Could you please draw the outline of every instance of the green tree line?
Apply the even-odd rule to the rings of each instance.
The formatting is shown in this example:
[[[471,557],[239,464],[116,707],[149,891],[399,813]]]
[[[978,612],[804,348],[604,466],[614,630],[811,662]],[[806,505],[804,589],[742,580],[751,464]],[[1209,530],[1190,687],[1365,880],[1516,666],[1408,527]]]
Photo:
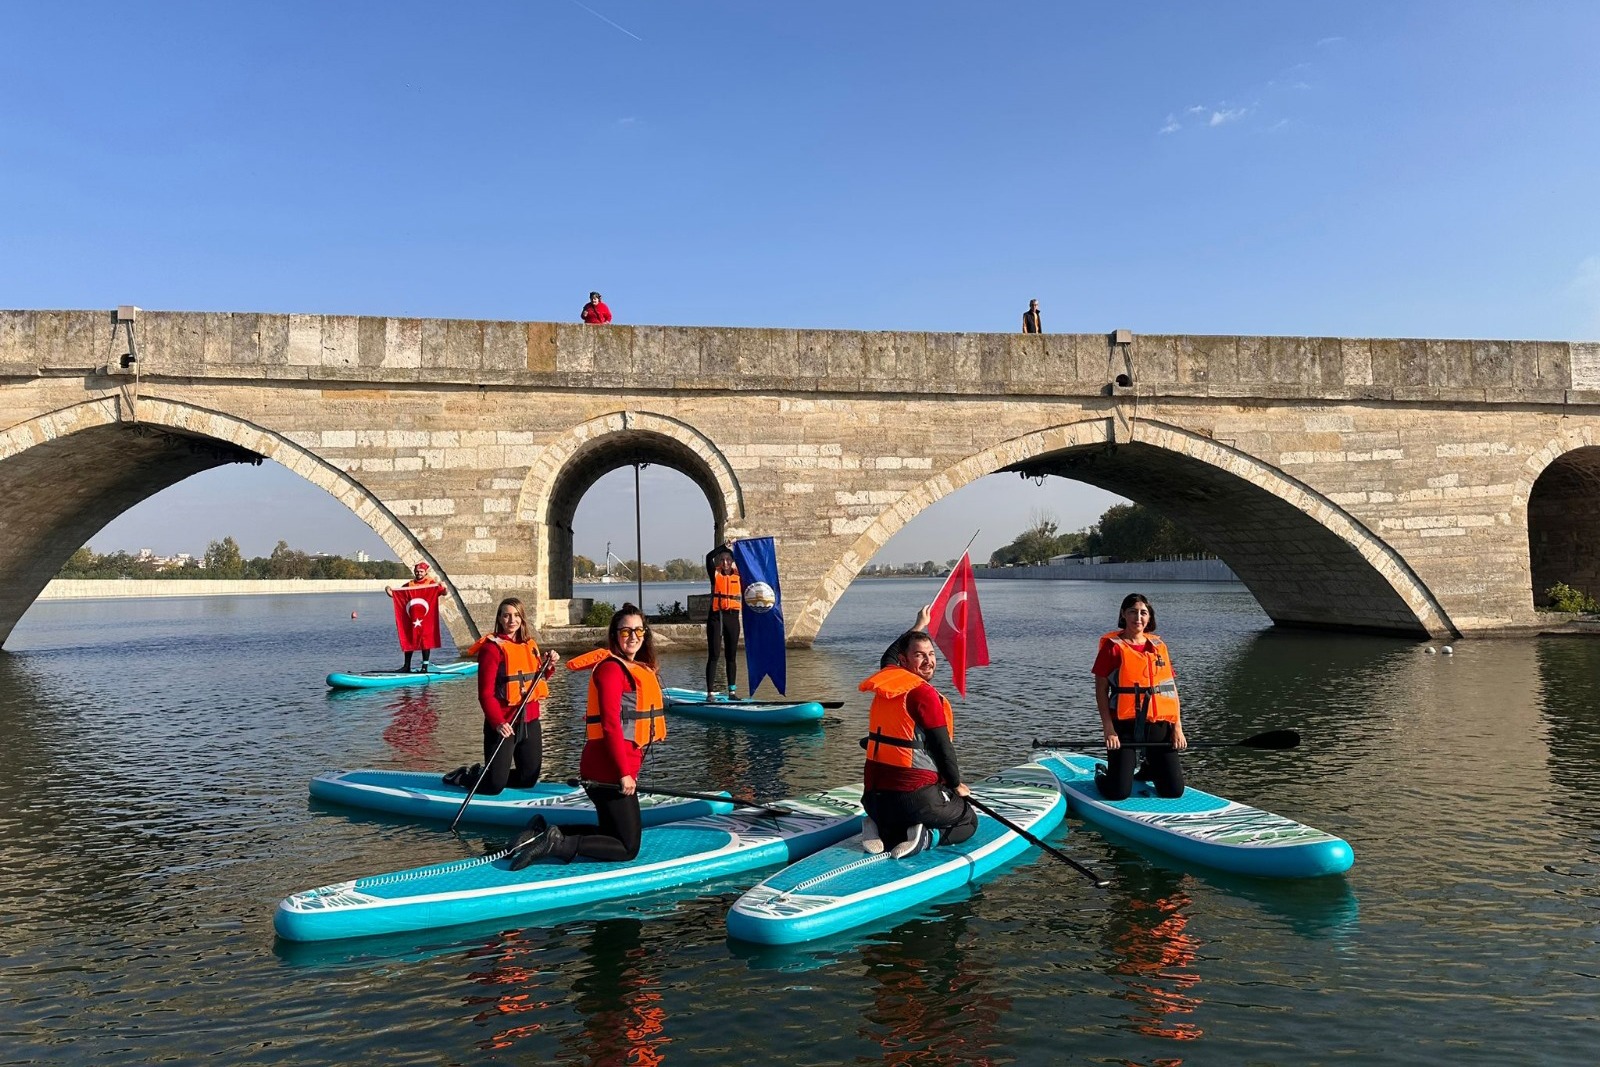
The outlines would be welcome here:
[[[707,579],[703,562],[680,558],[668,560],[664,565],[646,563],[642,565],[643,580],[652,582],[667,581],[694,581]],[[605,574],[605,566],[581,555],[573,555],[573,576],[575,580],[594,580]],[[627,580],[635,580],[641,566],[637,560],[630,560],[614,567],[613,576]]]
[[[152,578],[202,580],[237,579],[325,579],[406,578],[412,572],[402,564],[392,560],[359,561],[337,556],[314,556],[290,547],[281,539],[269,556],[245,559],[235,539],[230,536],[209,543],[201,566],[198,560],[181,567],[141,558],[122,551],[99,555],[85,546],[70,557],[56,577],[74,579]]]
[[[1079,531],[1062,533],[1054,520],[1046,516],[1035,516],[1032,525],[1009,544],[995,551],[988,562],[992,566],[1044,564],[1054,556],[1081,553],[1086,556],[1107,556],[1126,561],[1139,561],[1177,557],[1209,556],[1205,546],[1189,532],[1156,511],[1137,504],[1119,504],[1106,509],[1097,523]]]

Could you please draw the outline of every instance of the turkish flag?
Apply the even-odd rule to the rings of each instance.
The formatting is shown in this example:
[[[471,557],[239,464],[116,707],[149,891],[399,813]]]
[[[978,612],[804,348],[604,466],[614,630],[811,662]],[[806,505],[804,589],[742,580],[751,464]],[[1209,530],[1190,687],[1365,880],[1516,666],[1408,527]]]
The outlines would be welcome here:
[[[438,602],[444,587],[440,582],[425,585],[396,588],[392,593],[399,643],[402,652],[414,652],[434,649],[440,646],[440,630],[438,618]]]
[[[988,666],[989,660],[985,632],[969,555],[964,553],[957,565],[951,572],[932,604],[929,632],[937,646],[950,664],[954,685],[962,696],[966,696],[966,673],[969,668]]]

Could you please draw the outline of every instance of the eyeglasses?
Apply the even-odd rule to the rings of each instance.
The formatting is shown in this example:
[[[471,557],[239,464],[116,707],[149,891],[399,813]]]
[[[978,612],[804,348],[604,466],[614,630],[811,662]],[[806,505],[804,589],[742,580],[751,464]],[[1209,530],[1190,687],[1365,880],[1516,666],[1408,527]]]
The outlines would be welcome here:
[[[617,631],[618,637],[631,636],[641,638],[646,635],[647,629],[644,627],[619,627]]]

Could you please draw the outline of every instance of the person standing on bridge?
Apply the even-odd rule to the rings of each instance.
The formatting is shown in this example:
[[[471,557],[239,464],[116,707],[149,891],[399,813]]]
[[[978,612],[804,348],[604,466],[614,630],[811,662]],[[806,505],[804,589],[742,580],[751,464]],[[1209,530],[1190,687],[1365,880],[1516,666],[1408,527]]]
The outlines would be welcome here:
[[[393,598],[405,591],[425,587],[441,586],[439,580],[431,575],[429,563],[420,560],[414,565],[413,578],[402,584],[398,589],[386,586],[384,592]],[[438,647],[436,628],[420,627],[418,631],[418,638],[422,643],[420,673],[427,673],[429,665],[429,658],[432,648]],[[403,647],[404,655],[404,662],[401,673],[411,673],[414,651]],[[430,639],[433,643],[427,644]]]
[[[713,585],[706,630],[708,649],[705,672],[707,699],[714,699],[717,664],[719,657],[724,658],[726,667],[726,697],[731,700],[737,697],[737,655],[740,638],[742,599],[741,578],[734,560],[732,549],[733,542],[729,541],[713,549],[707,556],[705,562],[706,572]]]
[[[1108,752],[1106,771],[1096,773],[1096,786],[1106,800],[1123,800],[1131,794],[1136,760],[1141,750],[1158,797],[1175,798],[1183,795],[1184,781],[1178,753],[1188,748],[1181,721],[1177,687],[1167,646],[1155,632],[1158,623],[1153,607],[1143,594],[1133,593],[1124,598],[1119,613],[1120,629],[1103,634],[1092,670],[1095,696]],[[1137,750],[1125,746],[1129,743],[1147,746]]]
[[[1037,299],[1030,300],[1028,309],[1022,315],[1023,332],[1027,334],[1037,334],[1042,333],[1042,321]]]
[[[602,301],[601,294],[597,292],[591,292],[589,302],[581,309],[581,320],[587,324],[608,324],[612,322],[612,314],[608,306]]]

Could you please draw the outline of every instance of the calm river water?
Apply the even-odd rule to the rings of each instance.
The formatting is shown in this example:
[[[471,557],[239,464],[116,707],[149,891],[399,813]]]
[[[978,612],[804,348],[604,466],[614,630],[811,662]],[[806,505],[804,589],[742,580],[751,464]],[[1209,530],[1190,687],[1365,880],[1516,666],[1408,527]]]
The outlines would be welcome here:
[[[1098,892],[1067,866],[1033,855],[979,889],[937,902],[884,929],[795,951],[759,951],[726,940],[722,915],[743,883],[712,884],[591,912],[305,949],[275,942],[270,918],[281,896],[330,881],[473,854],[501,840],[310,804],[305,783],[321,769],[366,765],[445,770],[474,757],[481,720],[467,682],[339,697],[322,686],[326,672],[398,663],[382,596],[330,595],[36,604],[0,657],[0,1063],[527,1064],[1590,1064],[1600,1043],[1600,736],[1600,645],[1580,638],[1461,642],[1449,658],[1399,640],[1274,632],[1242,587],[1163,584],[1148,587],[1177,664],[1190,739],[1227,740],[1286,726],[1306,737],[1294,753],[1212,750],[1185,757],[1191,782],[1335,832],[1353,843],[1357,864],[1347,876],[1285,884],[1219,875],[1116,844],[1071,819],[1054,839],[1114,880]],[[655,774],[688,787],[741,787],[770,798],[859,780],[865,705],[855,688],[936,581],[858,581],[828,621],[815,650],[790,652],[790,693],[848,701],[820,728],[754,731],[676,720]],[[975,673],[956,736],[968,777],[1027,760],[1032,737],[1096,735],[1087,664],[1125,589],[1096,583],[992,582],[980,586],[995,666]],[[582,691],[564,680],[546,717],[547,772],[570,773],[580,745]],[[682,655],[665,661],[668,682],[699,685],[700,660]],[[682,598],[682,586],[645,588],[648,605]]]

